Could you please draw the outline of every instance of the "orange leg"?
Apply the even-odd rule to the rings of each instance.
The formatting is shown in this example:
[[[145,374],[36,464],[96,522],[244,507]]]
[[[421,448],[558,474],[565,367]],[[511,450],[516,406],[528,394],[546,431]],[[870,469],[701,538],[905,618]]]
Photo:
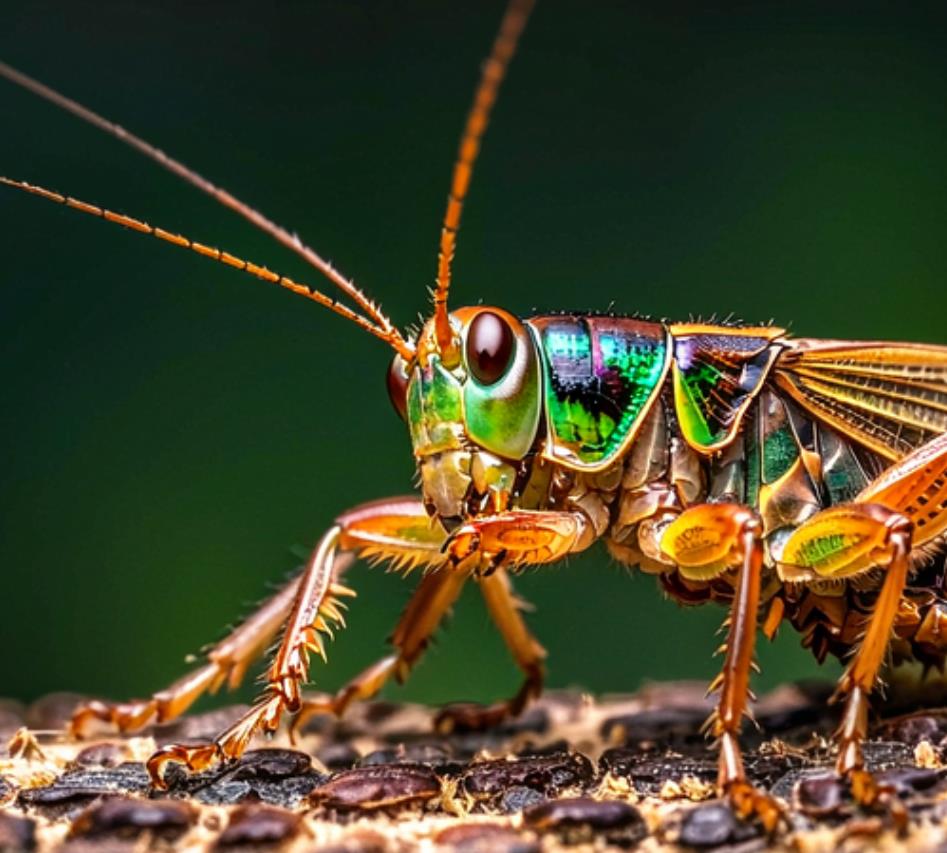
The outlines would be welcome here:
[[[375,696],[392,676],[402,684],[428,646],[430,639],[440,622],[456,601],[467,579],[467,574],[449,571],[434,571],[425,576],[411,597],[391,637],[391,642],[397,651],[375,662],[338,691],[335,695],[316,699],[307,699],[293,723],[293,732],[298,731],[311,716],[324,713],[341,716],[353,702],[366,700]]]
[[[255,661],[272,641],[285,621],[296,596],[299,581],[298,577],[287,584],[230,634],[212,648],[206,655],[207,663],[187,674],[162,691],[156,692],[148,700],[135,700],[123,703],[110,703],[94,700],[80,705],[74,712],[70,726],[72,734],[79,737],[86,735],[94,721],[109,723],[123,732],[134,731],[154,721],[166,722],[174,719],[184,712],[205,692],[215,692],[225,681],[230,689],[235,689],[241,682],[249,665]]]
[[[736,812],[743,817],[757,816],[768,830],[775,830],[783,811],[774,799],[754,788],[746,779],[739,743],[739,735],[744,715],[748,716],[749,678],[754,665],[753,656],[758,617],[763,555],[761,522],[751,509],[735,504],[696,505],[682,513],[666,530],[660,543],[665,556],[673,560],[684,577],[706,580],[736,568],[737,579],[729,620],[724,663],[720,673],[710,686],[710,691],[720,690],[717,707],[707,722],[707,729],[719,742],[718,787],[727,794]]]
[[[911,567],[911,551],[942,536],[947,528],[947,434],[939,436],[894,464],[859,494],[851,504],[834,507],[815,515],[794,532],[784,548],[781,570],[795,579],[851,577],[878,566],[886,571],[865,636],[840,680],[837,695],[846,699],[842,721],[837,735],[839,746],[837,770],[851,780],[853,794],[858,802],[870,806],[880,802],[902,824],[907,817],[897,798],[881,788],[865,769],[861,745],[868,732],[868,699],[876,684],[878,672],[885,659],[898,608]]]
[[[298,731],[311,716],[324,713],[341,716],[353,702],[367,700],[375,696],[391,678],[403,683],[428,646],[430,638],[443,618],[455,602],[469,576],[458,572],[439,571],[426,575],[410,600],[390,640],[398,651],[375,662],[332,696],[307,700],[293,722],[293,731]],[[508,576],[501,569],[479,583],[489,611],[526,679],[513,699],[485,707],[462,704],[448,706],[437,717],[435,726],[443,731],[455,728],[478,729],[488,728],[520,713],[530,701],[542,692],[545,650],[530,634],[520,614],[523,604],[513,594]]]
[[[480,578],[479,585],[489,612],[519,668],[525,677],[519,691],[509,700],[484,706],[465,703],[448,706],[437,716],[436,727],[443,731],[459,729],[478,730],[493,727],[521,713],[531,701],[541,694],[545,676],[544,658],[547,652],[530,632],[522,616],[526,604],[515,595],[508,574],[502,569]]]
[[[323,634],[331,634],[334,626],[344,625],[340,597],[354,594],[338,583],[341,562],[337,552],[354,552],[363,557],[389,560],[393,564],[408,568],[425,563],[432,566],[442,565],[445,559],[440,550],[445,534],[433,525],[419,502],[412,497],[366,504],[340,516],[336,525],[323,536],[296,585],[295,597],[281,642],[264,676],[265,689],[259,700],[238,720],[211,743],[195,745],[174,744],[160,748],[147,763],[154,785],[163,786],[163,769],[169,762],[182,763],[191,771],[199,771],[219,760],[235,759],[242,755],[255,732],[275,732],[284,713],[297,713],[302,705],[300,686],[309,679],[309,655],[314,652],[325,658]]]
[[[324,643],[322,634],[331,632],[333,625],[343,624],[340,597],[353,594],[336,582],[334,564],[340,529],[335,525],[320,541],[298,583],[297,595],[280,645],[264,677],[265,687],[263,695],[245,714],[210,743],[194,745],[174,744],[160,748],[146,763],[154,786],[164,788],[163,769],[170,762],[183,763],[191,772],[206,769],[218,760],[240,758],[252,737],[258,731],[273,732],[277,729],[284,711],[295,712],[300,706],[299,685],[308,678],[309,653],[315,652],[324,657]]]
[[[550,563],[587,548],[595,538],[595,531],[591,522],[583,512],[511,510],[501,514],[476,518],[453,531],[443,547],[453,566],[468,567],[480,574],[488,574],[500,566],[515,568],[522,566]]]
[[[912,522],[899,512],[879,504],[857,503],[834,507],[817,514],[795,531],[784,549],[783,558],[795,572],[811,571],[821,576],[849,576],[871,567],[885,568],[885,577],[863,639],[840,680],[835,697],[846,699],[842,720],[836,735],[838,743],[837,772],[849,780],[854,798],[860,805],[885,808],[899,827],[906,825],[907,814],[893,792],[879,785],[871,773],[864,769],[862,746],[868,732],[869,697],[875,686],[878,673],[884,661],[910,567],[912,540]]]
[[[839,682],[837,695],[846,697],[845,709],[838,733],[838,750],[837,769],[840,774],[850,774],[864,767],[861,745],[867,734],[868,699],[876,683],[878,673],[885,659],[887,648],[910,567],[911,533],[909,522],[895,516],[895,522],[889,529],[890,559],[882,588],[871,617],[865,636]]]

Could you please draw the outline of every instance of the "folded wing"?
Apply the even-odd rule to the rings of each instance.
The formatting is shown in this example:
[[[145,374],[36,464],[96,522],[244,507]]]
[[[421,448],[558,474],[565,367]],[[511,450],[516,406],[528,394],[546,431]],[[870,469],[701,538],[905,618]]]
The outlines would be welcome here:
[[[891,460],[897,460],[938,435],[947,432],[947,346],[875,342],[852,342],[800,339],[790,341],[777,360],[773,373],[776,384],[816,417],[832,425],[842,434]]]

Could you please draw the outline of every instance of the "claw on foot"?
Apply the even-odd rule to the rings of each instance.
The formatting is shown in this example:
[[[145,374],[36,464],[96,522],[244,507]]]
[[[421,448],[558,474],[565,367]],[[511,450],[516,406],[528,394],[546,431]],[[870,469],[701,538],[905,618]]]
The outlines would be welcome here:
[[[164,790],[167,786],[164,776],[164,768],[170,763],[183,764],[191,773],[205,770],[218,761],[239,759],[245,751],[251,739],[257,732],[272,733],[278,728],[285,701],[284,697],[275,690],[266,694],[230,727],[220,734],[214,742],[194,745],[171,744],[156,751],[147,762],[146,766],[154,787]]]
[[[740,818],[744,820],[758,819],[767,833],[773,834],[782,822],[786,820],[785,810],[779,801],[770,795],[761,791],[746,781],[737,781],[732,783],[727,787],[726,792],[733,811]]]
[[[895,786],[880,783],[872,772],[858,767],[848,772],[846,776],[853,799],[861,807],[874,812],[881,812],[889,818],[898,832],[903,832],[907,829],[908,821],[908,814],[898,795]]]
[[[199,772],[205,770],[224,757],[220,747],[215,743],[194,746],[170,745],[157,750],[148,760],[146,765],[153,787],[159,790],[168,790],[164,772],[166,765],[173,763],[183,764],[190,772]]]

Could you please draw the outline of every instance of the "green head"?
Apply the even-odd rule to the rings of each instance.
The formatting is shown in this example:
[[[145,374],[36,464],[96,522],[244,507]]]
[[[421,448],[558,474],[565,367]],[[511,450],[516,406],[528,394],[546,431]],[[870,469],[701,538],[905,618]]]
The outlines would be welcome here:
[[[449,527],[470,516],[504,507],[537,437],[542,411],[540,358],[531,331],[515,316],[494,307],[470,307],[451,312],[450,321],[456,344],[445,354],[438,345],[433,320],[424,327],[418,340],[417,354],[409,363],[397,355],[389,371],[389,390],[394,404],[407,421],[420,474],[425,505]]]

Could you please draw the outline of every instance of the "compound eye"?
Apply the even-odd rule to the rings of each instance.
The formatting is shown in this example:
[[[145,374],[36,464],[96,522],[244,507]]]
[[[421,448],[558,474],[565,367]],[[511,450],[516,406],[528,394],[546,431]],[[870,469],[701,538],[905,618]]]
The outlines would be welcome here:
[[[477,381],[486,386],[495,384],[506,372],[513,358],[515,341],[513,331],[505,320],[491,311],[483,311],[474,318],[468,330],[466,340],[466,354],[468,367]]]
[[[389,398],[396,412],[402,420],[407,421],[407,390],[409,382],[409,378],[405,370],[404,360],[397,354],[390,364],[387,372],[386,381]]]

